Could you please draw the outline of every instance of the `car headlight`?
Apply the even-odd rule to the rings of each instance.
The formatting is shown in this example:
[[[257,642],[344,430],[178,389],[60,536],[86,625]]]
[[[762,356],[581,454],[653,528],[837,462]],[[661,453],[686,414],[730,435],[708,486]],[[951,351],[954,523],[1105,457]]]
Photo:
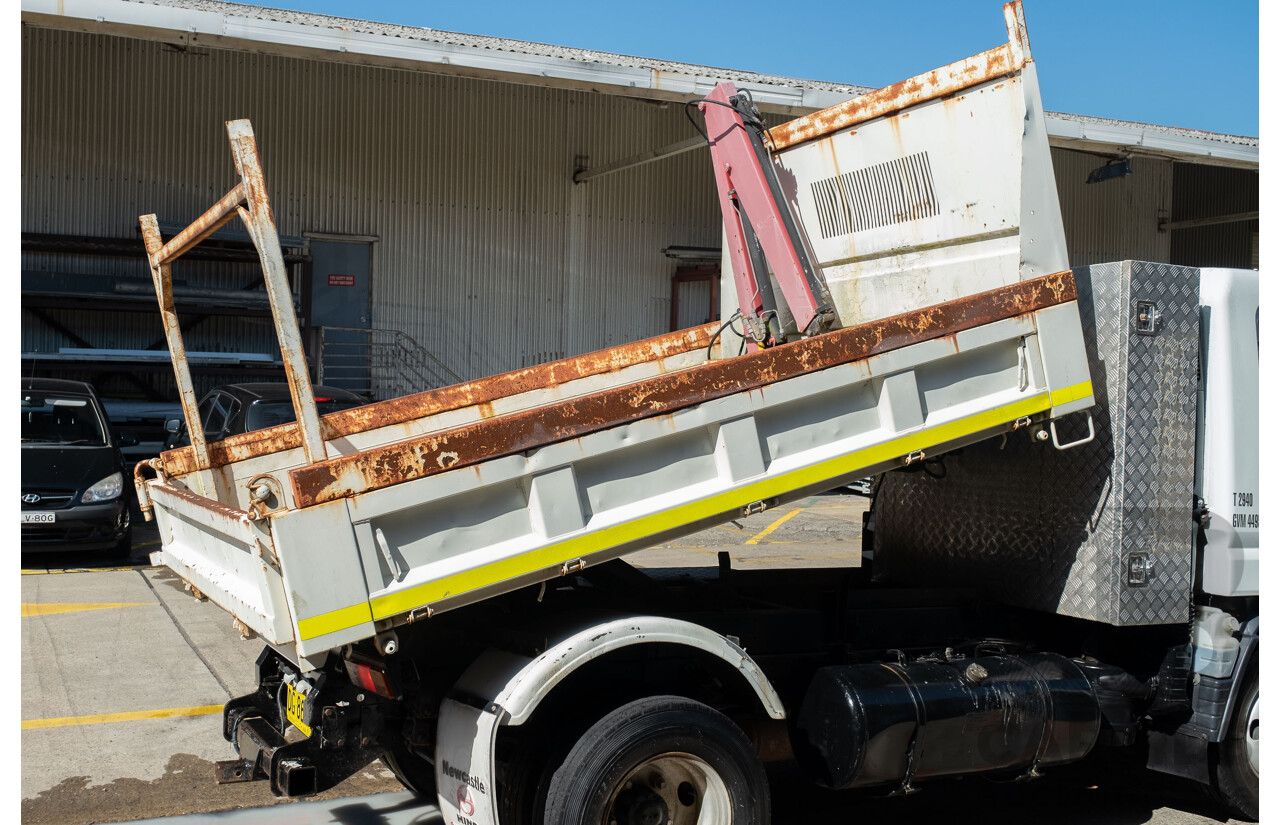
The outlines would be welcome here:
[[[118,498],[123,490],[123,476],[122,472],[117,472],[89,486],[80,499],[84,503],[112,500]]]

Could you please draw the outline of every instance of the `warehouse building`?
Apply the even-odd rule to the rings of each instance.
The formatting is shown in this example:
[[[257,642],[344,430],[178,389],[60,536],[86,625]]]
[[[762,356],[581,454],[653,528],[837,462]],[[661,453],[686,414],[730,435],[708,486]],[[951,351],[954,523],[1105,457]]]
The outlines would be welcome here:
[[[863,94],[864,88],[204,0],[22,0],[22,341],[23,373],[93,380],[121,422],[173,407],[177,399],[136,219],[156,212],[166,236],[195,218],[236,182],[223,121],[248,117],[255,127],[311,361],[317,376],[382,398],[564,357],[703,322],[715,316],[720,217],[707,153],[682,106],[727,78],[750,90],[772,124]],[[1129,258],[1202,266],[1257,267],[1258,140],[1051,112],[1048,127],[1071,262],[1078,264]],[[244,233],[228,228],[173,272],[197,389],[260,377],[283,378],[255,255]]]

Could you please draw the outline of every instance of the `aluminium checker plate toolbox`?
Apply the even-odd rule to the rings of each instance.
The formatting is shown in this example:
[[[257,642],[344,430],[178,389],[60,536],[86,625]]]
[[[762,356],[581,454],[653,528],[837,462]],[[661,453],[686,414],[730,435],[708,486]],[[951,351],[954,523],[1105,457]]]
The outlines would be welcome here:
[[[1199,328],[1198,269],[1127,260],[1074,269],[1097,404],[1092,412],[1097,437],[1090,443],[1061,452],[1018,433],[976,444],[912,471],[885,474],[876,503],[875,568],[901,583],[963,583],[1010,604],[1123,626],[1181,623],[1189,619],[1197,527],[1193,521]],[[1064,443],[1086,429],[1059,427]]]

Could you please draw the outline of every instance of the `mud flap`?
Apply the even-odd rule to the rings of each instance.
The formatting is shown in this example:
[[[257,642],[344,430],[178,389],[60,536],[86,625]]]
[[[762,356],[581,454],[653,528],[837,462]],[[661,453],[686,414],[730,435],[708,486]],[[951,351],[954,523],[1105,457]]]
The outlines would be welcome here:
[[[497,825],[495,794],[495,768],[493,760],[497,731],[500,725],[502,712],[495,704],[482,709],[448,698],[442,701],[437,729],[437,743],[435,768],[438,805],[446,825]]]

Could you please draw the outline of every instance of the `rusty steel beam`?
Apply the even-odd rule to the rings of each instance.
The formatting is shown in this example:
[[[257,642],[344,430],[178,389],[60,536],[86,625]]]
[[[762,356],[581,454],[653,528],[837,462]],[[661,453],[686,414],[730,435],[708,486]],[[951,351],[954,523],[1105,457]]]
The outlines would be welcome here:
[[[301,425],[302,445],[308,464],[325,459],[324,437],[311,383],[284,262],[252,126],[246,118],[226,123],[236,168],[242,179],[241,185],[247,206],[235,206],[259,253],[264,278],[297,422]]]
[[[209,458],[203,428],[200,421],[196,397],[181,331],[179,319],[173,300],[170,265],[159,260],[163,245],[156,215],[150,214],[139,217],[141,228],[162,318],[162,322],[168,343],[180,399],[190,438],[194,470],[203,470],[209,468]]]
[[[566,359],[540,364],[498,375],[328,414],[323,418],[330,440],[385,427],[399,425],[432,415],[479,405],[488,418],[493,411],[484,407],[501,398],[610,372],[706,348],[718,324],[709,324]],[[295,422],[236,435],[209,445],[210,463],[215,467],[299,447],[302,442]],[[181,476],[195,469],[195,456],[189,447],[163,453],[164,469],[169,476]]]
[[[894,113],[929,100],[956,93],[977,84],[1011,74],[1020,69],[1031,58],[1021,0],[1005,4],[1004,10],[1010,42],[979,54],[782,124],[769,131],[776,152],[821,137],[857,124]]]
[[[168,264],[193,248],[234,218],[238,207],[245,202],[246,192],[243,181],[221,198],[217,203],[175,236],[159,250],[155,252],[148,251],[155,265]]]
[[[220,520],[225,520],[237,525],[248,525],[251,520],[249,512],[225,505],[212,498],[195,494],[182,487],[166,483],[149,485],[152,492],[161,492],[182,500],[184,504],[196,509],[188,514],[198,515],[201,522],[216,529],[221,525]]]
[[[489,419],[436,434],[421,436],[295,469],[289,473],[296,507],[307,507],[585,435],[636,420],[668,414],[679,409],[917,343],[952,336],[962,331],[1076,299],[1075,281],[1069,270],[918,310],[665,375],[551,405]]]

